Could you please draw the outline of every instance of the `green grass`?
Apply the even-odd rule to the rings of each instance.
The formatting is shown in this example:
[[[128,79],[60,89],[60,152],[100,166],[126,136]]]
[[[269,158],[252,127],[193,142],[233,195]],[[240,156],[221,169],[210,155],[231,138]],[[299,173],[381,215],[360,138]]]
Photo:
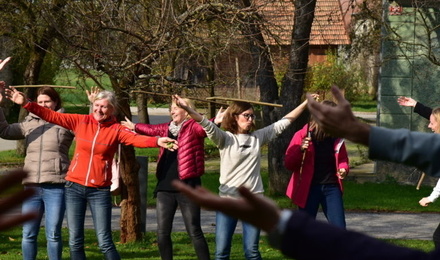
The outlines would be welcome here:
[[[142,241],[123,244],[119,243],[119,231],[115,231],[113,234],[117,249],[120,254],[122,259],[148,259],[159,260],[160,258],[157,246],[156,235],[153,231],[145,233]],[[21,228],[15,228],[15,229],[0,233],[0,259],[5,260],[17,260],[22,259],[21,250]],[[191,242],[188,236],[185,232],[172,232],[172,238],[174,249],[174,259],[179,260],[192,260],[196,258]],[[85,242],[87,259],[94,260],[103,259],[102,253],[98,249],[94,230],[85,230]],[[430,251],[434,249],[432,241],[412,240],[385,240],[384,241],[398,245],[426,251]],[[260,249],[263,259],[272,260],[287,259],[279,251],[270,247],[267,240],[266,236],[263,234],[260,240]],[[244,259],[243,254],[241,238],[242,234],[235,234],[233,238],[231,253],[231,259]],[[39,251],[36,259],[47,259],[44,234],[44,228],[41,228],[38,243]],[[68,233],[66,228],[63,228],[63,239],[64,243],[63,254],[63,259],[70,259],[68,251]],[[211,255],[213,255],[215,243],[215,235],[210,233],[205,235],[210,249]]]
[[[113,234],[117,249],[120,254],[122,259],[160,259],[157,246],[156,235],[153,231],[145,233],[142,241],[138,242],[123,244],[119,243],[119,231],[115,231]],[[21,250],[21,228],[15,228],[15,229],[0,233],[0,259],[5,260],[9,260],[22,259]],[[174,259],[179,260],[190,260],[196,259],[193,247],[187,233],[181,232],[172,232],[172,238],[174,249]],[[87,259],[103,259],[103,256],[98,247],[94,230],[85,230],[85,242]],[[282,254],[277,250],[270,247],[265,236],[261,236],[260,249],[263,259],[283,259]],[[241,234],[235,234],[233,240],[231,254],[231,259],[243,259],[243,254],[241,238]],[[44,232],[44,228],[41,228],[38,243],[39,252],[36,259],[47,259],[45,247],[45,243]],[[69,259],[68,244],[67,240],[68,236],[67,228],[63,228],[63,239],[64,243],[63,254],[63,259]],[[214,251],[215,242],[215,238],[214,234],[206,234],[206,238],[212,255]]]
[[[351,102],[352,108],[353,111],[362,112],[376,112],[377,110],[377,101],[373,100],[361,100],[357,101]]]

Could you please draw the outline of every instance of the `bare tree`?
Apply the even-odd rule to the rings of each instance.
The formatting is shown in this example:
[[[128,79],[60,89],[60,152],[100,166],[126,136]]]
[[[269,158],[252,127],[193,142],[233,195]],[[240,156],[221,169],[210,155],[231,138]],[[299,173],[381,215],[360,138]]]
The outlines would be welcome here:
[[[23,64],[23,82],[28,85],[32,85],[49,82],[43,82],[48,79],[41,74],[44,62],[48,63],[47,55],[51,48],[57,36],[57,30],[54,25],[62,26],[64,17],[59,15],[68,2],[65,0],[57,0],[50,4],[34,3],[27,1],[7,1],[3,0],[0,2],[2,26],[1,33],[12,41],[14,45],[14,54],[22,53],[14,58],[14,64]],[[17,149],[18,153],[24,155],[25,151],[24,142],[21,140],[17,142]],[[24,90],[29,98],[35,99],[36,88],[29,88]],[[23,120],[27,114],[27,110],[21,109],[19,116],[19,121]],[[46,23],[44,19],[52,19],[53,23]]]

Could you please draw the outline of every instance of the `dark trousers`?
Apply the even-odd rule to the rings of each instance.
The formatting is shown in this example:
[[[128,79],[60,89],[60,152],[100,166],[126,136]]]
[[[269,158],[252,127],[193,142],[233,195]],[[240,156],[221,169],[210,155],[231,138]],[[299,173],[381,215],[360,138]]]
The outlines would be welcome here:
[[[174,217],[177,207],[179,206],[182,214],[185,226],[196,252],[197,258],[200,260],[209,260],[210,256],[208,246],[201,228],[200,211],[200,207],[191,201],[185,196],[180,193],[174,192],[161,192],[160,190],[157,194],[157,200],[156,204],[157,212],[157,230],[159,250],[162,260],[169,260],[173,259],[173,250],[171,238],[171,234]]]

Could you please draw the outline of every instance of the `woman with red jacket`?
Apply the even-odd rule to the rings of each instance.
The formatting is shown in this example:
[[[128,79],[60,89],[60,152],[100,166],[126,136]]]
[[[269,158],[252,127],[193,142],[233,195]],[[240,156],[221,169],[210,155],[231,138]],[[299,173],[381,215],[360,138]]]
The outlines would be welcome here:
[[[99,246],[106,259],[121,259],[112,239],[111,226],[111,212],[112,206],[110,188],[112,176],[112,160],[119,144],[131,145],[143,148],[160,146],[165,148],[169,145],[168,149],[173,150],[178,148],[174,139],[166,137],[159,138],[139,135],[131,131],[117,122],[114,114],[116,107],[116,98],[113,92],[107,91],[102,91],[96,94],[93,103],[92,113],[88,115],[74,114],[62,114],[40,106],[34,102],[28,102],[26,96],[12,87],[6,90],[8,98],[48,122],[59,125],[74,132],[76,143],[75,151],[66,176],[65,196],[66,200],[66,210],[69,229],[69,243],[71,260],[86,259],[84,248],[84,223],[87,204],[89,204],[93,219]]]
[[[286,151],[285,158],[285,167],[293,173],[287,188],[286,194],[299,208],[315,218],[316,218],[319,206],[321,204],[323,212],[330,223],[345,229],[346,226],[342,194],[343,189],[342,182],[349,170],[348,158],[346,148],[343,139],[333,137],[324,132],[313,119],[308,125],[305,125],[302,129],[296,132]],[[337,106],[333,101],[324,100],[322,103],[330,106]]]
[[[193,187],[201,186],[201,177],[204,173],[204,139],[206,136],[204,129],[194,120],[190,118],[185,110],[176,105],[174,99],[170,107],[171,122],[156,125],[139,123],[135,124],[129,120],[120,122],[125,126],[141,134],[153,136],[160,136],[169,137],[177,140],[179,144],[179,151],[169,151],[164,149],[160,149],[156,173],[158,181],[154,193],[156,198],[157,220],[157,232],[159,249],[162,260],[169,260],[173,259],[173,248],[171,238],[171,234],[174,216],[178,205],[182,214],[186,229],[192,241],[198,259],[203,260],[210,259],[210,255],[208,246],[201,228],[200,207],[176,190],[171,184],[172,180],[180,180]],[[189,99],[185,99],[193,109],[194,105]],[[217,116],[218,121],[221,116]]]

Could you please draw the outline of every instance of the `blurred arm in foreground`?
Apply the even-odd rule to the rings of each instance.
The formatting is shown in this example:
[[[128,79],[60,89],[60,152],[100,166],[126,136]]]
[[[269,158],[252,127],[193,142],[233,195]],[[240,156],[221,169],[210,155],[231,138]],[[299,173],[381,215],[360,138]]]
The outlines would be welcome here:
[[[29,213],[21,215],[9,215],[8,212],[13,209],[20,206],[22,202],[33,195],[34,191],[30,189],[25,190],[21,190],[1,198],[0,201],[0,232],[5,230],[22,224],[23,223],[36,217],[38,215],[35,213]],[[20,170],[16,170],[7,174],[0,178],[0,193],[2,193],[12,186],[19,184],[21,184],[21,182],[27,175],[26,171]]]

